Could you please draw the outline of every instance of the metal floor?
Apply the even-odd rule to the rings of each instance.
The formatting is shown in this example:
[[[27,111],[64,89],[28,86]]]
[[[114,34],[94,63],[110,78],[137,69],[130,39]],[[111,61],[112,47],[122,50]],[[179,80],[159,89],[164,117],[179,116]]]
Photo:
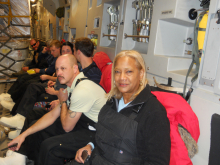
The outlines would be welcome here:
[[[11,83],[0,83],[0,94],[2,93],[6,93],[13,83],[14,82],[9,82]],[[3,138],[0,138],[0,150],[7,147],[7,145],[10,141],[7,136],[3,136]],[[10,114],[10,111],[4,108],[0,105],[0,117],[8,116],[12,116]],[[6,152],[7,152],[7,150],[5,151],[0,151],[0,157],[4,157]]]

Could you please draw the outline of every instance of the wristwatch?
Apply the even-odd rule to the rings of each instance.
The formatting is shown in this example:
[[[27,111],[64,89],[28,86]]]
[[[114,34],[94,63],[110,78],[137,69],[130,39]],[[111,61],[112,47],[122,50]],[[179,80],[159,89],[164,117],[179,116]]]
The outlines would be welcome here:
[[[65,103],[67,104],[67,101],[64,101],[60,102],[60,108],[64,102]]]

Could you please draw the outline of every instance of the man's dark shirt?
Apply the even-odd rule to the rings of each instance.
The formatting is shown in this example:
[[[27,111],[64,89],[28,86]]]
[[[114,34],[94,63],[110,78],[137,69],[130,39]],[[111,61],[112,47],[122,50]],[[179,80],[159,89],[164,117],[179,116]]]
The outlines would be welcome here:
[[[95,62],[93,61],[94,62],[87,67],[83,69],[80,69],[80,71],[82,71],[86,77],[87,77],[91,80],[98,84],[99,84],[101,77],[102,74],[100,70],[97,66]]]
[[[47,68],[40,69],[40,73],[42,74],[53,75],[54,72],[55,74],[55,65],[57,58],[58,57],[55,58],[51,55],[50,55],[46,58],[48,65],[48,67],[46,71],[44,70]]]
[[[34,55],[32,61],[31,60],[31,64],[27,65],[29,66],[29,69],[34,68],[38,68],[42,69],[43,68],[47,68],[48,66],[47,61],[46,59],[49,54],[48,53],[42,54],[41,53],[43,49],[46,45],[44,42],[39,41],[39,46],[37,50],[35,52],[34,50]],[[35,61],[35,56],[38,55],[38,62]]]

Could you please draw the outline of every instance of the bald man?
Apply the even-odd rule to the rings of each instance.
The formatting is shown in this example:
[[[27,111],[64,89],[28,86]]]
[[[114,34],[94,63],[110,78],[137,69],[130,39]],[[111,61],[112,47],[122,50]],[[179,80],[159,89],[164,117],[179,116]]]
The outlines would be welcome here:
[[[18,143],[17,147],[11,148],[13,150],[17,150],[18,153],[14,152],[5,158],[0,158],[0,164],[6,164],[13,163],[17,165],[21,165],[25,164],[26,156],[30,159],[34,160],[35,164],[48,165],[52,164],[54,165],[63,164],[63,159],[65,158],[69,159],[74,158],[76,151],[91,141],[94,141],[95,131],[95,124],[98,119],[98,114],[103,105],[106,103],[105,91],[98,85],[84,76],[83,72],[79,72],[77,62],[75,57],[71,55],[63,55],[58,58],[56,62],[56,73],[60,83],[68,85],[66,89],[60,89],[58,96],[60,103],[52,110],[46,114],[20,135],[7,145]]]

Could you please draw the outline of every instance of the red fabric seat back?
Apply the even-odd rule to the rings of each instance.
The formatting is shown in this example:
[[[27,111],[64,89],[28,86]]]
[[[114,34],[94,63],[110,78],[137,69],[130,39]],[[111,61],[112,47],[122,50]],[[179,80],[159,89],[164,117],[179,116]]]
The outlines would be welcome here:
[[[199,122],[197,117],[190,106],[180,95],[172,93],[155,91],[151,94],[155,95],[160,102],[165,108],[167,112],[167,116],[170,122],[170,128],[171,146],[171,150],[170,165],[192,165],[192,163],[188,155],[188,152],[186,147],[179,133],[178,128],[178,124],[181,124],[191,135],[196,142],[198,142],[199,134],[200,136]]]
[[[101,79],[99,84],[105,89],[106,93],[108,93],[110,91],[111,87],[111,76],[112,66],[112,62],[109,58],[107,54],[103,52],[98,52],[94,55],[93,60],[101,71],[102,73]]]

